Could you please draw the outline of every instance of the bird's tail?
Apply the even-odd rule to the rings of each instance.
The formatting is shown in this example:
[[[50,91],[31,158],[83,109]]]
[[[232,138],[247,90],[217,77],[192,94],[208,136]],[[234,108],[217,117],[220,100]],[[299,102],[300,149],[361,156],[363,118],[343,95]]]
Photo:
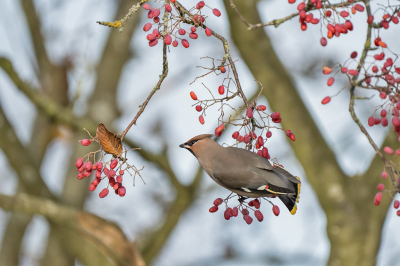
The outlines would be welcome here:
[[[296,188],[296,193],[293,195],[287,196],[281,195],[283,196],[278,196],[281,201],[283,202],[293,216],[296,213],[297,209],[297,204],[295,204],[299,202],[300,195],[300,191],[301,183],[297,183],[299,184],[294,184]],[[299,177],[295,177],[299,180],[301,179]]]

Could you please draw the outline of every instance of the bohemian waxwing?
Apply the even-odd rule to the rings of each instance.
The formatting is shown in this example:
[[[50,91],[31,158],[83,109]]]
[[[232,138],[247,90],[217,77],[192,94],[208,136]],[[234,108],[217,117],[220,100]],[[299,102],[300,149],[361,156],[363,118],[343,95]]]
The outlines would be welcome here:
[[[291,214],[295,214],[297,209],[296,203],[299,199],[301,182],[299,177],[295,177],[282,167],[263,157],[244,149],[233,147],[223,147],[211,139],[212,134],[205,134],[194,137],[179,146],[188,150],[197,158],[199,163],[207,173],[216,183],[233,192],[241,196],[250,198],[267,197],[277,196],[286,206],[289,210]]]

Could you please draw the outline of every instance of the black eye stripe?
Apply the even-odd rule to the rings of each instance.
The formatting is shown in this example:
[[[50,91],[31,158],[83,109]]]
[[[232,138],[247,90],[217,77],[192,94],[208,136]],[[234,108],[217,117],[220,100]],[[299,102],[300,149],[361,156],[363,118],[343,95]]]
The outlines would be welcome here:
[[[198,140],[194,140],[190,142],[186,145],[190,146],[194,145],[197,141]]]

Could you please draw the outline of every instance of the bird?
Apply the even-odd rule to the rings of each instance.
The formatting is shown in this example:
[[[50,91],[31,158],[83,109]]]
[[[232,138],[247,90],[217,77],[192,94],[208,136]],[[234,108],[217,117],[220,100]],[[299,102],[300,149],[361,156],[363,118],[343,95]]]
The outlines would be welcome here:
[[[194,137],[179,146],[188,150],[196,157],[199,163],[208,175],[219,185],[245,198],[274,197],[278,197],[284,204],[292,215],[296,213],[299,200],[301,183],[300,178],[291,174],[283,167],[253,152],[241,148],[233,147],[225,147],[212,140],[213,134],[203,134]]]

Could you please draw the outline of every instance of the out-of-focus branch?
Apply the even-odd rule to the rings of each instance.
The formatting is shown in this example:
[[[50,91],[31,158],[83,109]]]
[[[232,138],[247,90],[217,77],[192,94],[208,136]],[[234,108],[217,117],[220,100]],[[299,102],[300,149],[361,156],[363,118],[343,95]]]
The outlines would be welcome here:
[[[101,251],[103,255],[107,257],[104,262],[109,258],[117,265],[144,265],[143,261],[136,250],[135,246],[131,244],[118,226],[103,219],[95,215],[91,214],[58,204],[53,201],[30,196],[26,194],[19,194],[15,196],[0,195],[0,207],[7,211],[15,211],[30,214],[38,214],[43,216],[53,223],[77,234],[81,238],[95,246]],[[91,260],[97,260],[97,258],[79,258],[83,263]]]
[[[65,112],[66,108],[63,107],[46,94],[38,90],[34,89],[30,86],[21,80],[17,73],[14,69],[10,61],[4,57],[0,57],[0,66],[6,73],[19,90],[25,94],[39,110],[45,113],[51,119],[53,119],[62,124],[67,125],[75,129],[80,129],[84,127],[83,124],[78,123],[72,113],[73,112]],[[80,119],[79,121],[85,122]]]
[[[142,254],[144,259],[147,264],[151,264],[152,262],[157,256],[162,249],[166,241],[173,230],[177,224],[181,216],[193,203],[196,199],[198,195],[197,191],[199,187],[203,171],[201,167],[199,167],[193,180],[191,184],[187,186],[181,185],[175,186],[176,192],[176,197],[169,210],[166,215],[165,220],[162,226],[148,237],[147,236],[142,249]]]
[[[41,32],[40,22],[38,17],[32,0],[22,0],[21,3],[27,20],[27,24],[29,28],[31,35],[33,46],[38,64],[40,72],[41,72],[47,69],[52,65],[47,55],[46,48],[45,50],[44,40],[43,36]]]
[[[40,166],[36,164],[34,159],[30,156],[30,152],[25,148],[19,140],[15,132],[0,106],[0,130],[1,134],[0,141],[0,147],[8,159],[10,165],[17,173],[21,183],[26,191],[30,191],[33,195],[56,199],[56,198],[50,191],[40,176]]]

